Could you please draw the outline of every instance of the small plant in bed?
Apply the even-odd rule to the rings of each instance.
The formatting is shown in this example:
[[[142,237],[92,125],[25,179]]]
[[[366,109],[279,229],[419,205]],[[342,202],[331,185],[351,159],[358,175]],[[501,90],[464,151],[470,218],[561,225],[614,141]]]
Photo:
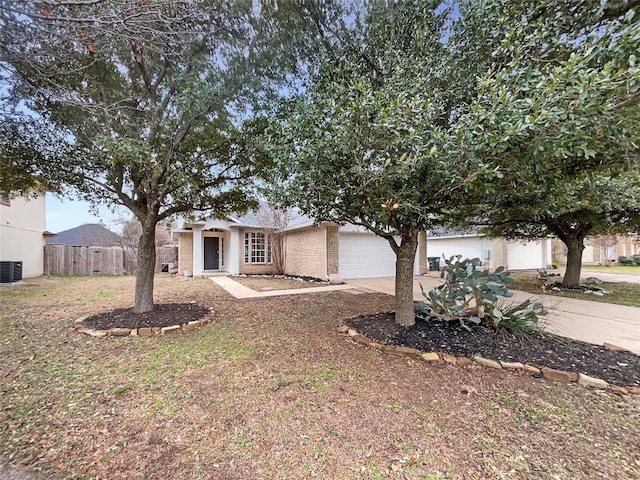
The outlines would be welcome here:
[[[521,335],[537,330],[539,317],[546,314],[541,304],[527,299],[520,303],[509,302],[504,299],[514,296],[507,286],[514,281],[502,266],[491,272],[487,269],[479,269],[481,262],[479,258],[467,259],[462,260],[462,255],[457,255],[445,260],[445,266],[442,273],[446,282],[427,293],[422,289],[425,300],[418,303],[420,308],[425,315],[436,315],[447,321],[458,321],[461,327],[470,332],[473,325],[481,325],[512,334]]]

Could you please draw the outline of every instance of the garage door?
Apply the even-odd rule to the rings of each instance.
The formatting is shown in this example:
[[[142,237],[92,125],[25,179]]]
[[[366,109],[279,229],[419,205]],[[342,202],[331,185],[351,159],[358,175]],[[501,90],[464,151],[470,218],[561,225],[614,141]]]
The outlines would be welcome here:
[[[395,255],[387,240],[383,239],[372,234],[362,233],[345,233],[341,232],[339,235],[339,271],[343,278],[347,279],[352,278],[367,278],[376,277],[395,276]]]
[[[442,257],[448,259],[453,256],[462,255],[462,259],[470,258],[468,259],[478,258],[483,259],[483,251],[490,251],[492,248],[492,241],[483,237],[473,236],[475,237],[429,237],[427,243],[427,257],[436,257],[440,258],[440,263],[442,267],[444,263]]]
[[[536,269],[545,267],[543,259],[543,249],[540,241],[527,242],[529,243],[511,242],[508,243],[508,258],[507,262],[509,270]]]

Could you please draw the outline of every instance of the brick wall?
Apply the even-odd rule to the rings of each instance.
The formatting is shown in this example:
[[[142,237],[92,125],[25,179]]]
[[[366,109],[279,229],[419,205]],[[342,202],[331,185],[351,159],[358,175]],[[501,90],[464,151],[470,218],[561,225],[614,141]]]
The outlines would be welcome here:
[[[493,270],[501,266],[505,267],[507,269],[509,268],[508,261],[508,246],[507,241],[503,238],[494,238],[492,242],[492,251],[491,253],[492,257],[489,261],[490,266],[492,270]]]
[[[178,240],[178,274],[183,276],[184,270],[193,270],[193,238],[192,234],[188,233],[180,233]]]
[[[425,231],[420,231],[418,238],[418,252],[419,270],[419,274],[422,275],[429,273],[429,267],[427,259],[427,237]]]
[[[295,275],[301,275],[324,279],[327,277],[327,259],[328,253],[326,248],[327,240],[327,227],[323,226],[318,226],[288,233],[286,239],[286,264],[285,273]],[[333,267],[337,270],[337,244],[331,254]],[[329,234],[331,242],[335,241],[337,243],[337,226],[335,232],[335,239],[332,238],[334,234]]]
[[[338,225],[329,225],[325,227],[326,234],[327,250],[326,255],[327,275],[338,274],[339,270],[339,242]]]
[[[275,274],[276,270],[272,264],[255,264],[245,263],[244,248],[245,236],[245,232],[262,232],[262,230],[256,229],[239,229],[239,256],[240,254],[239,263],[239,274]]]

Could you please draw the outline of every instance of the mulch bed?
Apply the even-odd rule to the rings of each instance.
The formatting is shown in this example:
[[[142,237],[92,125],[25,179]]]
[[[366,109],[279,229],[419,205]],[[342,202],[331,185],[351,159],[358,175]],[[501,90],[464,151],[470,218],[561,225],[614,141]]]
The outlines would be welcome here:
[[[460,327],[459,323],[444,321],[438,317],[422,318],[417,315],[415,326],[404,327],[395,323],[393,313],[379,313],[374,315],[351,318],[345,322],[360,333],[379,343],[411,347],[427,352],[433,351],[458,356],[470,357],[476,355],[499,361],[528,363],[535,366],[577,372],[602,379],[611,384],[622,386],[640,386],[640,357],[630,352],[608,350],[603,347],[546,333],[533,333],[522,339],[506,336],[492,329],[481,326],[474,326],[471,333]]]
[[[211,312],[208,308],[192,303],[168,303],[166,304],[157,304],[151,312],[141,313],[134,313],[133,308],[117,309],[95,315],[83,320],[82,324],[97,330],[108,330],[114,328],[125,328],[134,329],[146,327],[163,327],[183,324],[200,319]]]

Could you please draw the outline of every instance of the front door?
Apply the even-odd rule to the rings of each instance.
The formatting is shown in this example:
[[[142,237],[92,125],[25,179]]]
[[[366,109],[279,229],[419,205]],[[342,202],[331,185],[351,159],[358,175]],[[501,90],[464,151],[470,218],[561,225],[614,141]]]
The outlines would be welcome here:
[[[204,237],[204,270],[219,270],[219,237]]]

